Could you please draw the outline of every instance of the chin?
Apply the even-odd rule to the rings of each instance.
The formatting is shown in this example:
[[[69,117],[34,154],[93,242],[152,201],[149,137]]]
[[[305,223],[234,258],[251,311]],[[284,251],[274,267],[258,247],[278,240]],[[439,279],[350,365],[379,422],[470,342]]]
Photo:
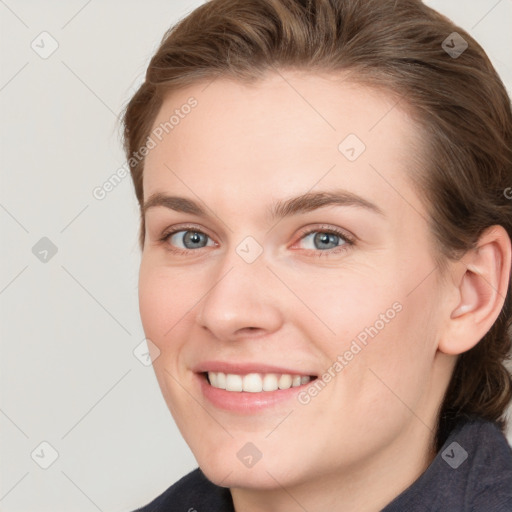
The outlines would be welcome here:
[[[288,480],[281,475],[271,471],[267,472],[267,468],[260,462],[257,467],[250,468],[240,467],[238,468],[216,467],[210,464],[200,465],[200,468],[208,479],[218,486],[230,488],[238,488],[268,490],[280,487],[282,485],[289,485]]]
[[[214,454],[210,453],[202,457],[196,457],[199,467],[208,479],[215,484],[224,487],[232,488],[261,489],[272,489],[294,484],[300,476],[290,469],[299,467],[299,461],[287,465],[277,450],[272,457],[262,457],[256,462],[248,460],[243,463],[243,451],[239,459],[235,450],[225,450],[217,449]]]

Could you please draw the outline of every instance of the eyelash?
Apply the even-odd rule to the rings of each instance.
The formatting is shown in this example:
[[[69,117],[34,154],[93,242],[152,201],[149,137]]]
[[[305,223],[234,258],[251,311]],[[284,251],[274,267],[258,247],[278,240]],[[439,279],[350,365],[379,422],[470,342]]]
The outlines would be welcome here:
[[[341,253],[347,250],[355,244],[355,237],[351,236],[346,232],[339,229],[327,226],[316,226],[318,227],[303,230],[300,233],[299,241],[313,233],[333,234],[334,235],[339,236],[344,243],[341,245],[334,248],[324,250],[306,249],[306,251],[312,251],[316,257],[327,256]],[[197,251],[199,249],[191,249],[171,248],[168,242],[170,237],[175,234],[182,231],[194,231],[192,232],[203,234],[211,239],[207,234],[192,225],[186,225],[182,226],[179,226],[170,231],[166,231],[159,239],[160,242],[166,244],[165,248],[172,253],[182,255],[187,255],[191,252]]]

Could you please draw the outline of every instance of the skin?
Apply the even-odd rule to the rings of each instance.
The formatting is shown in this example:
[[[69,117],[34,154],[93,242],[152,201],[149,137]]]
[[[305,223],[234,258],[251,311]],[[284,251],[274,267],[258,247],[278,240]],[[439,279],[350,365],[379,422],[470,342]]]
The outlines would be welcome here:
[[[154,345],[154,369],[165,400],[181,432],[206,476],[213,482],[231,489],[236,511],[355,510],[378,511],[414,482],[435,456],[432,446],[437,412],[458,354],[476,344],[494,322],[503,302],[510,263],[510,240],[498,226],[483,235],[479,250],[450,265],[443,276],[435,264],[436,248],[426,222],[429,214],[408,178],[421,160],[421,137],[412,120],[391,96],[335,77],[290,72],[267,75],[264,80],[249,86],[220,77],[210,84],[196,84],[167,97],[153,126],[165,121],[193,95],[199,103],[146,157],[143,185],[146,202],[155,193],[186,197],[200,203],[208,212],[207,218],[158,206],[148,208],[145,217],[146,236],[142,256],[139,287],[140,312],[145,332]],[[402,310],[305,406],[294,399],[253,415],[219,410],[204,397],[192,368],[204,360],[264,362],[321,375],[348,349],[354,338],[398,302]],[[305,193],[343,189],[377,205],[382,214],[355,205],[332,205],[273,221],[265,215],[272,202]],[[335,236],[330,251],[302,232],[306,228],[318,234],[337,227],[355,239],[352,245]],[[363,141],[367,149],[352,163],[337,148],[351,132]],[[246,263],[235,250],[248,235],[254,238],[264,251],[253,263]],[[261,460],[249,469],[238,459],[237,452],[249,441],[263,454]],[[187,229],[207,234],[204,244],[184,246],[182,236]],[[161,237],[173,227],[182,233],[163,241]]]

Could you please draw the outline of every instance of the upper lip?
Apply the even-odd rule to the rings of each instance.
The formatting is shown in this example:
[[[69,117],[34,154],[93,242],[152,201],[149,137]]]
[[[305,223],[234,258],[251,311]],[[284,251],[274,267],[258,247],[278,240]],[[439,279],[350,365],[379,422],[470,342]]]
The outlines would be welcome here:
[[[264,374],[269,373],[308,376],[315,376],[316,374],[307,370],[293,369],[272,365],[267,363],[245,362],[208,361],[205,361],[194,366],[193,371],[197,373],[212,372],[220,372],[228,374],[238,374],[243,375],[253,373],[260,373]]]

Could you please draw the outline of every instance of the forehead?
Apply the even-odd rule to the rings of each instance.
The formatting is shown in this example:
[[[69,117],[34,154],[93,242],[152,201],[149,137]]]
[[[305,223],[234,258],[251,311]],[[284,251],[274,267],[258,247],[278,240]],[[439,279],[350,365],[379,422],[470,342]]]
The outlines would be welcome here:
[[[261,198],[279,191],[302,194],[321,182],[322,188],[343,186],[357,193],[369,196],[386,193],[388,201],[392,199],[392,188],[407,196],[411,193],[407,175],[416,164],[420,148],[420,138],[416,127],[406,112],[393,95],[352,82],[342,75],[314,75],[297,72],[279,72],[250,85],[224,78],[194,85],[168,94],[153,125],[152,136],[157,144],[146,157],[144,177],[144,196],[171,189],[190,195],[191,190],[215,193],[220,202],[233,199],[234,191]],[[154,135],[157,130],[161,141]]]

